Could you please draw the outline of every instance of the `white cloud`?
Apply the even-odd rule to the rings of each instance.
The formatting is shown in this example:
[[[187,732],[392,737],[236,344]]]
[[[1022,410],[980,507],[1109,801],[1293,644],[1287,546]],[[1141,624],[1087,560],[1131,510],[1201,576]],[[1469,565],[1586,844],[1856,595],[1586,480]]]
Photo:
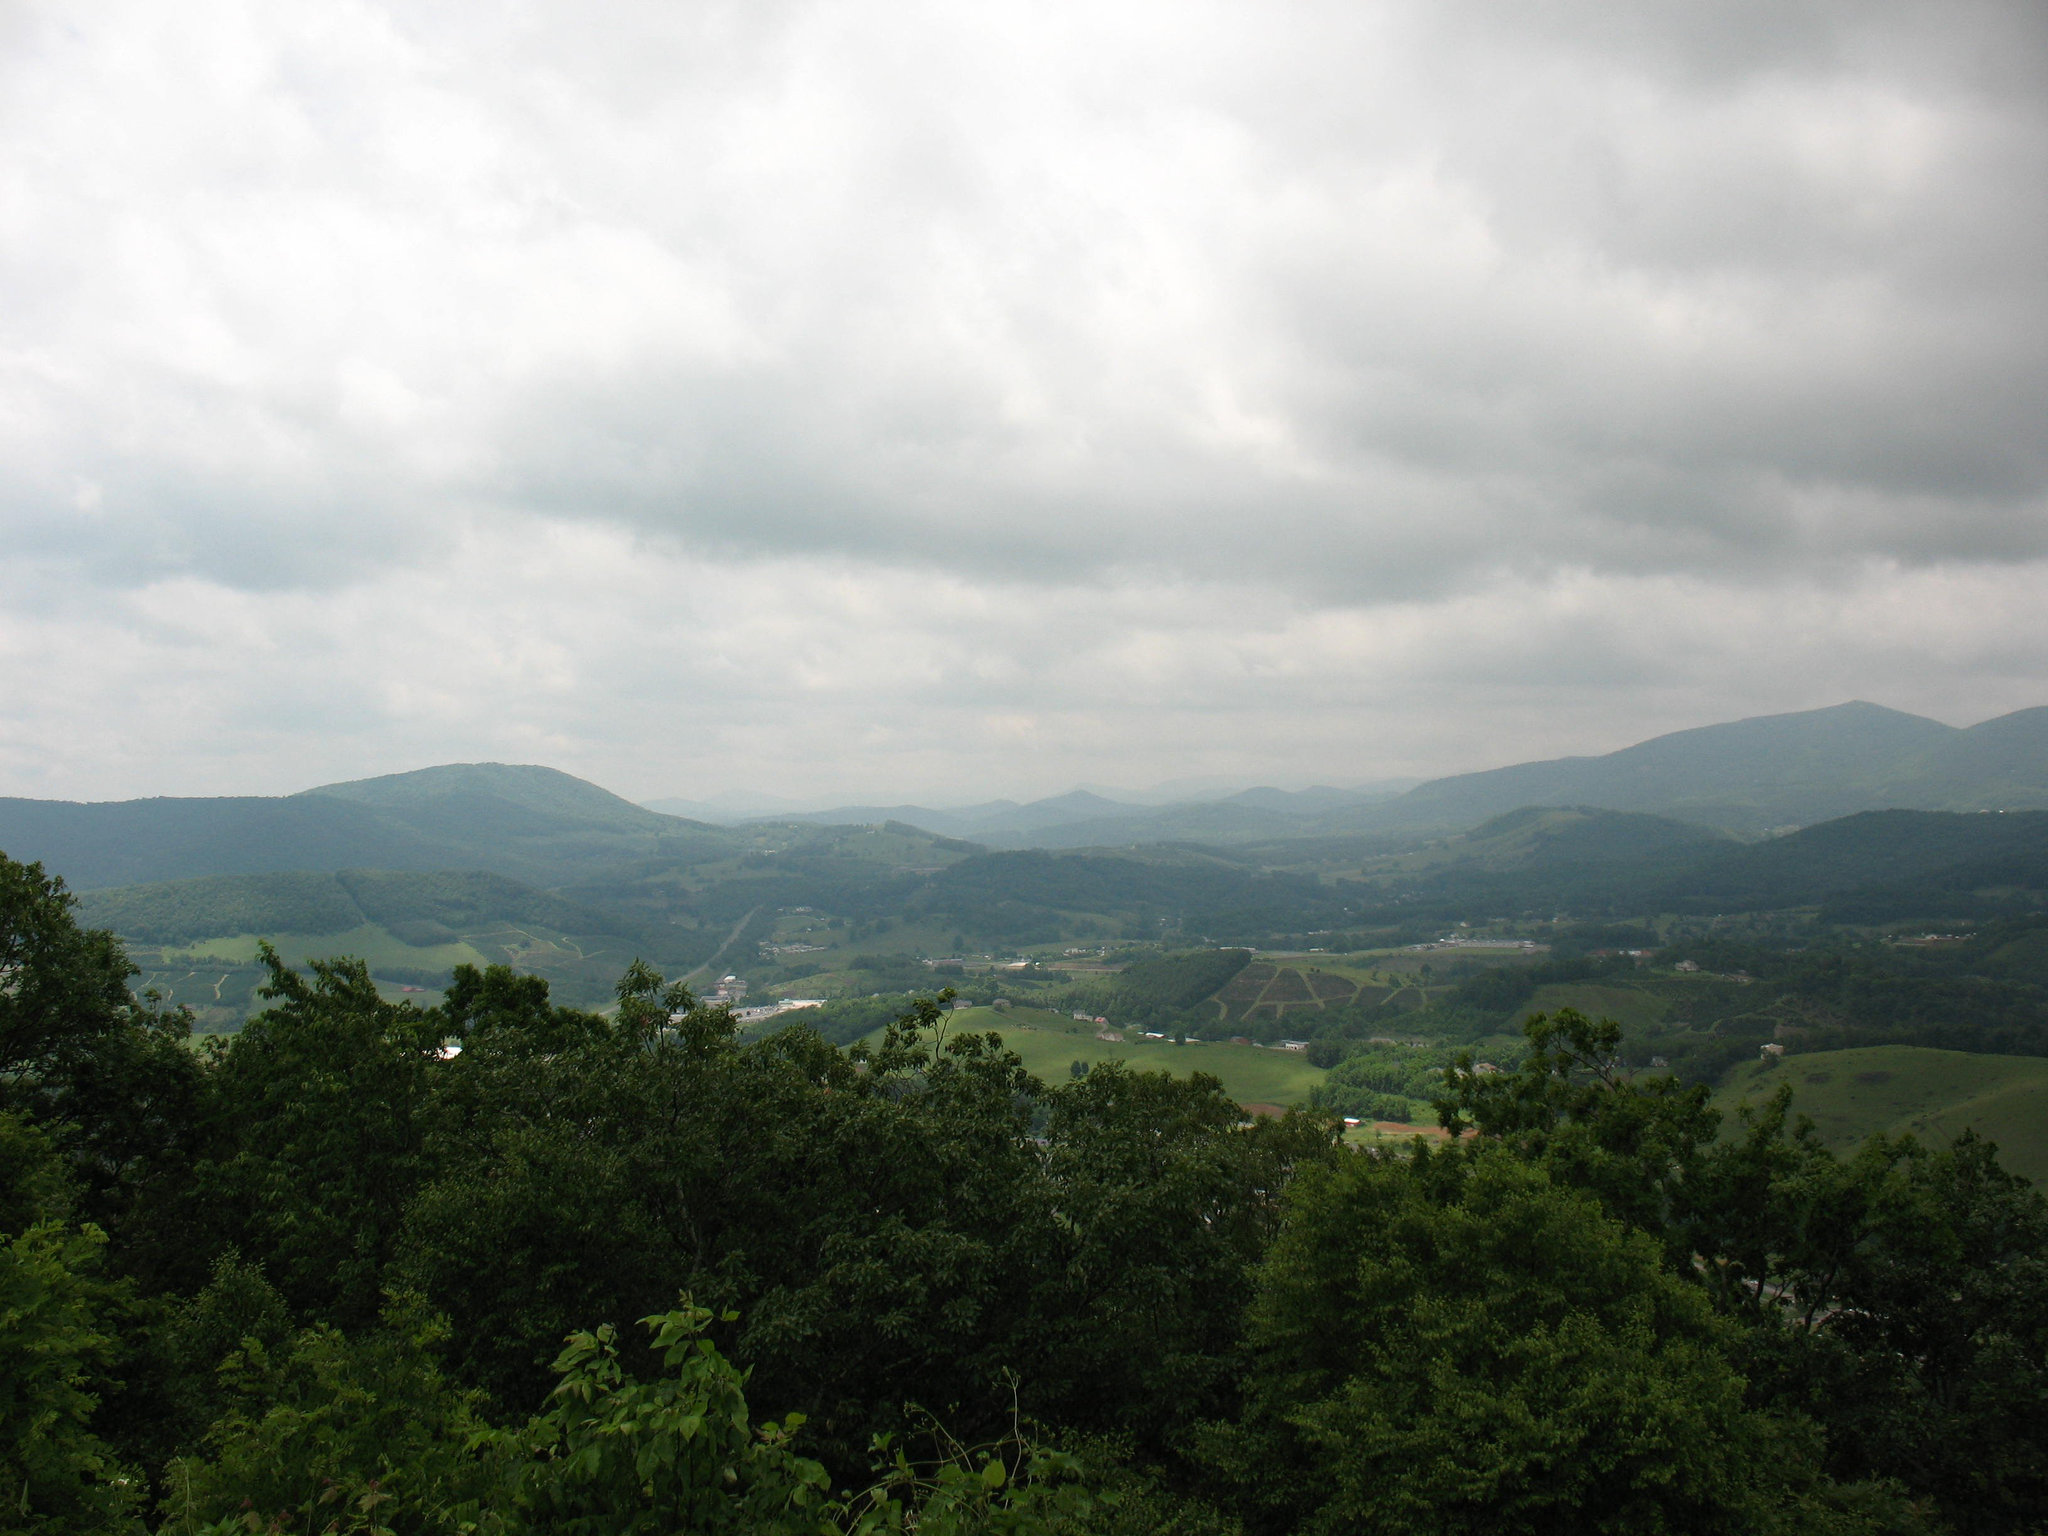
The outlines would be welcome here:
[[[1133,580],[1112,586],[989,582],[812,557],[716,563],[654,550],[619,531],[530,520],[511,538],[500,525],[468,529],[449,560],[326,590],[242,589],[190,577],[58,604],[0,603],[0,776],[16,793],[113,798],[145,793],[282,792],[323,781],[448,760],[546,761],[640,797],[735,790],[810,799],[1051,793],[1085,777],[1143,783],[1195,776],[1349,782],[1619,746],[1653,731],[1864,694],[1962,724],[2036,700],[2048,621],[2037,601],[2043,566],[1932,570],[1873,565],[1830,587],[1567,572],[1537,580],[1506,577],[1455,598],[1309,608],[1278,584]]]
[[[616,6],[601,25],[561,5],[19,6],[0,27],[0,532],[11,552],[0,610],[0,790],[55,794],[278,787],[453,756],[541,758],[644,794],[773,785],[793,794],[981,793],[1202,772],[1359,778],[1623,743],[1664,727],[1861,695],[1969,714],[2039,701],[2048,680],[2027,594],[2048,557],[2048,304],[2048,108],[2037,89],[2044,34],[2034,7],[1678,7],[1386,5]]]

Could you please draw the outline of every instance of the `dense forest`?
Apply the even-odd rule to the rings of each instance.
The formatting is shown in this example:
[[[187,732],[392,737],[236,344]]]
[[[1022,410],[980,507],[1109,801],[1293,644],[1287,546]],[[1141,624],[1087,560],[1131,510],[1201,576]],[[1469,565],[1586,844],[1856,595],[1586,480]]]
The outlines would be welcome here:
[[[1979,1140],[1938,1147],[1881,1138],[1840,1159],[1774,1105],[1723,1128],[1698,1084],[1623,1070],[1619,1028],[1565,1010],[1530,1019],[1519,1067],[1490,1073],[1449,1049],[1433,1094],[1447,1135],[1391,1153],[1350,1150],[1324,1112],[1249,1121],[1213,1082],[1103,1067],[1058,1085],[1034,1080],[995,1037],[949,1030],[943,995],[910,1006],[875,1043],[839,1047],[803,1025],[742,1041],[730,1017],[636,963],[602,1012],[557,1006],[541,977],[464,967],[433,1009],[383,1000],[359,964],[269,965],[263,1010],[235,1035],[194,1042],[183,1014],[131,996],[129,961],[40,867],[0,859],[0,1497],[8,1527],[39,1532],[924,1532],[928,1533],[2031,1532],[2048,1520],[2048,1204]],[[1133,979],[1175,998],[1214,980],[1180,961]]]

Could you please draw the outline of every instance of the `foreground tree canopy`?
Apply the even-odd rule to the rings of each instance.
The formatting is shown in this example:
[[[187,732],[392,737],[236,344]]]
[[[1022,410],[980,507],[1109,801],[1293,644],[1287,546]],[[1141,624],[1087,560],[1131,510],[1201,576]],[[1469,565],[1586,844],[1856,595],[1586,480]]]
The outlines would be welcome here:
[[[1534,1020],[1518,1072],[1448,1071],[1439,1112],[1454,1138],[1389,1156],[1345,1149],[1326,1115],[1247,1122],[1215,1084],[1102,1067],[1054,1086],[1032,1079],[995,1036],[948,1035],[937,999],[910,1010],[871,1048],[838,1049],[802,1027],[741,1042],[728,1016],[636,964],[603,1014],[557,1008],[535,978],[463,969],[437,1009],[385,1002],[359,964],[270,965],[269,1008],[232,1039],[193,1045],[179,1017],[132,1000],[119,945],[77,926],[60,884],[0,858],[0,1499],[7,1527],[38,1531],[741,1532],[2032,1532],[2048,1520],[2048,1206],[1978,1141],[1937,1148],[1883,1139],[1838,1160],[1777,1106],[1723,1129],[1697,1090],[1620,1071],[1617,1028],[1568,1013]]]

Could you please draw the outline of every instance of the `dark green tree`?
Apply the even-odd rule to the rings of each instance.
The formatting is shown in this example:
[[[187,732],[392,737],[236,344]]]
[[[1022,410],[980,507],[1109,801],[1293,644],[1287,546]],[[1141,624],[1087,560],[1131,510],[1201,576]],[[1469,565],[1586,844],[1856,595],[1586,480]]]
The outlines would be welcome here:
[[[209,1074],[207,1109],[210,1156],[196,1169],[189,1208],[203,1263],[232,1246],[259,1264],[299,1318],[349,1327],[373,1321],[382,1306],[385,1275],[406,1211],[429,1173],[426,1138],[432,1074],[440,1070],[441,1020],[406,1003],[386,1004],[360,961],[313,962],[310,980],[287,968],[266,944],[262,953],[271,973],[262,995],[272,1003],[217,1054]]]
[[[1332,1157],[1335,1129],[1325,1116],[1246,1122],[1214,1077],[1132,1072],[1121,1062],[1103,1062],[1082,1079],[1046,1096],[1043,1136],[1046,1177],[1057,1213],[1033,1262],[1037,1281],[1029,1346],[1036,1402],[1060,1422],[1128,1435],[1155,1454],[1182,1440],[1194,1423],[1234,1409],[1236,1354],[1255,1270],[1281,1218],[1280,1193],[1300,1166]]]
[[[1619,1061],[1621,1027],[1612,1020],[1593,1021],[1571,1008],[1533,1017],[1523,1026],[1530,1045],[1519,1068],[1514,1072],[1479,1073],[1466,1052],[1446,1074],[1446,1093],[1435,1103],[1441,1124],[1456,1135],[1471,1127],[1485,1140],[1504,1142],[1524,1159],[1542,1164],[1556,1181],[1594,1194],[1611,1216],[1666,1241],[1673,1264],[1689,1267],[1693,1246],[1682,1219],[1688,1209],[1684,1190],[1704,1147],[1713,1141],[1720,1123],[1703,1086],[1685,1086],[1667,1075],[1637,1079]]]
[[[71,1166],[79,1214],[111,1233],[116,1259],[127,1270],[155,1280],[180,1261],[167,1202],[187,1181],[195,1136],[199,1068],[185,1044],[190,1024],[182,1012],[142,1007],[127,989],[134,968],[111,933],[79,927],[70,893],[38,864],[21,864],[0,855],[0,1048],[0,1106],[33,1115],[46,1126]]]
[[[1700,1288],[1672,1273],[1657,1242],[1607,1215],[1596,1198],[1552,1179],[1543,1167],[1496,1143],[1472,1155],[1415,1154],[1413,1162],[1359,1155],[1301,1175],[1252,1312],[1252,1407],[1242,1427],[1215,1440],[1226,1472],[1260,1502],[1263,1528],[1311,1533],[1684,1532],[1863,1529],[1817,1475],[1811,1427],[1752,1411],[1727,1354],[1734,1326],[1718,1318]]]
[[[128,1305],[124,1286],[106,1279],[102,1269],[103,1232],[72,1220],[71,1178],[49,1138],[14,1114],[0,1111],[0,1517],[9,1529],[43,1534],[140,1530],[133,1516],[142,1494],[141,1480],[102,1438],[94,1425],[100,1397],[119,1356],[116,1335]]]

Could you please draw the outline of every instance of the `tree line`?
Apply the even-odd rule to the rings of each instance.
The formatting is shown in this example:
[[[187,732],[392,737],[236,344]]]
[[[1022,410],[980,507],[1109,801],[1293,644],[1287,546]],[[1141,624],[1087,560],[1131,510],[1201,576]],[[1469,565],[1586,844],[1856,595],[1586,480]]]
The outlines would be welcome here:
[[[1881,1140],[1838,1160],[1776,1105],[1724,1136],[1701,1088],[1632,1078],[1617,1064],[1618,1030],[1568,1012],[1532,1021],[1518,1071],[1445,1070],[1436,1106],[1449,1136],[1390,1156],[1345,1148],[1325,1113],[1248,1122],[1213,1082],[1099,1066],[1079,1081],[1040,1083],[992,1036],[950,1031],[941,998],[911,1006],[872,1047],[838,1047],[802,1026],[742,1042],[729,1017],[636,963],[603,1013],[560,1007],[538,977],[464,968],[436,1008],[384,1002],[360,964],[269,965],[265,1010],[231,1039],[192,1042],[179,1015],[130,996],[127,958],[39,867],[0,860],[0,1507],[7,1527],[46,1532],[1218,1532],[2028,1532],[2048,1517],[2048,1206],[1983,1144]]]

